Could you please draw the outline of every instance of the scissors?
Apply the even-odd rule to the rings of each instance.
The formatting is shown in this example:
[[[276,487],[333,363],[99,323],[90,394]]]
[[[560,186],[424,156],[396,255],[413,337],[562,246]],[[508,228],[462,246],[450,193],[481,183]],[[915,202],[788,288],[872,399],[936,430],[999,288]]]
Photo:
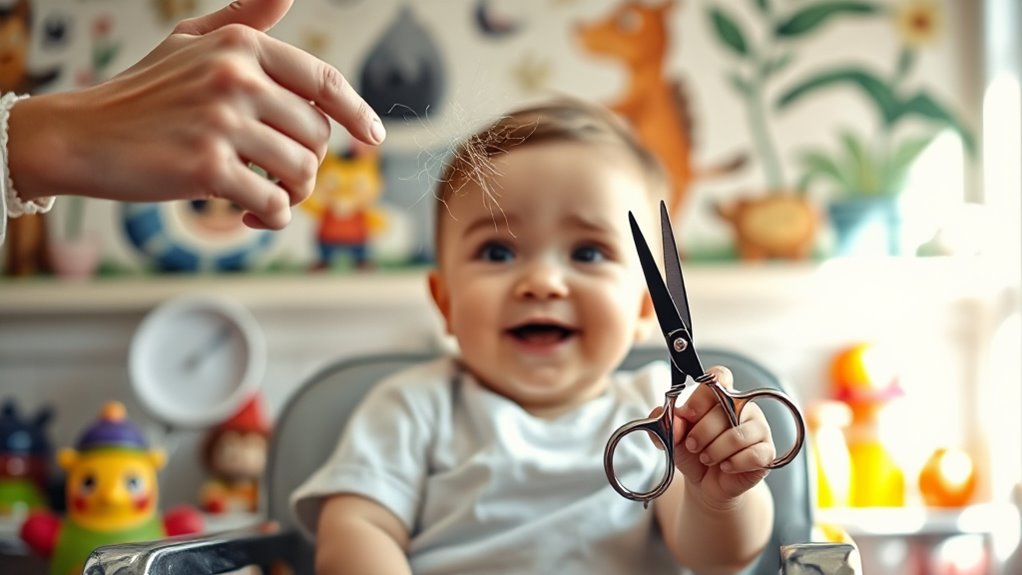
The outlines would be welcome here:
[[[732,427],[738,427],[743,409],[748,403],[758,399],[777,401],[790,412],[796,427],[796,439],[789,451],[764,466],[770,469],[782,467],[793,460],[804,443],[805,425],[800,410],[788,396],[776,390],[763,388],[746,391],[735,391],[721,387],[714,374],[705,372],[701,364],[692,339],[690,312],[674,234],[665,203],[661,201],[660,210],[666,283],[633,215],[629,212],[631,229],[658,321],[666,340],[671,362],[672,385],[665,394],[664,406],[659,415],[627,423],[615,431],[606,445],[604,463],[607,478],[616,491],[627,499],[643,502],[645,506],[665,492],[674,477],[674,411],[676,400],[685,388],[688,377],[712,390]],[[631,491],[622,484],[614,470],[613,457],[618,444],[626,435],[641,431],[651,433],[663,446],[667,464],[665,473],[658,485],[645,492]]]

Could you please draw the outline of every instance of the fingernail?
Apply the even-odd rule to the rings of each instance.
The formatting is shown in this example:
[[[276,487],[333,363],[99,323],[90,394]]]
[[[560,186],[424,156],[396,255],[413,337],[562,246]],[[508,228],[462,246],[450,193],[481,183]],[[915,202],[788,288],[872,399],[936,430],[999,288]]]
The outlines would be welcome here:
[[[721,463],[720,468],[723,472],[729,473],[733,470],[733,465],[729,462],[726,461]]]
[[[688,438],[690,439],[687,439],[685,444],[687,449],[691,452],[695,452],[697,450],[698,446],[697,442],[692,438]]]
[[[700,462],[705,465],[709,465],[710,463],[710,458],[708,454],[704,453],[699,456],[699,458]]]
[[[371,136],[375,143],[378,144],[382,143],[386,137],[386,129],[378,116],[373,118],[372,124],[370,130]]]

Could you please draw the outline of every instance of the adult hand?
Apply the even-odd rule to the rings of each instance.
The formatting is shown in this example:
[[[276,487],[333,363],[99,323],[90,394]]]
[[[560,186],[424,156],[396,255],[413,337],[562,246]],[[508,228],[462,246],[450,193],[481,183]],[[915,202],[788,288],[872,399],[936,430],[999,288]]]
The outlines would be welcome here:
[[[107,82],[85,90],[37,96],[16,104],[10,118],[9,166],[14,184],[23,200],[63,193],[126,201],[225,198],[247,210],[243,220],[251,227],[279,229],[290,223],[291,207],[311,194],[319,164],[327,151],[332,117],[358,139],[371,144],[380,144],[386,133],[378,117],[336,69],[305,52],[264,33],[286,14],[293,0],[239,0],[214,13],[180,22],[169,36],[141,61]],[[263,168],[276,179],[276,183],[249,169],[249,162]]]

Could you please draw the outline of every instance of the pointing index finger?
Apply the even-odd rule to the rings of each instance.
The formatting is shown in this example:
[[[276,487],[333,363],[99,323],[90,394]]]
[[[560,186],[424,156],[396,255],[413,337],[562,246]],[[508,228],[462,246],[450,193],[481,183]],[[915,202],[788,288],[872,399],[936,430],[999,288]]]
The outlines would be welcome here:
[[[260,42],[260,62],[263,70],[281,86],[312,102],[325,113],[346,128],[354,137],[368,144],[380,144],[386,136],[386,131],[379,117],[337,69],[292,45],[267,35],[262,35]]]

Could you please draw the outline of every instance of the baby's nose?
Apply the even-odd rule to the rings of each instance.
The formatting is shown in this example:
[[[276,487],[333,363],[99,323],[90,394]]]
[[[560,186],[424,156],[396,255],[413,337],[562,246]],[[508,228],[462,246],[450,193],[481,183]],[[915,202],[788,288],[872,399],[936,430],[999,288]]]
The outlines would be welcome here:
[[[551,262],[542,261],[534,263],[526,268],[516,287],[515,294],[518,298],[535,299],[558,298],[567,296],[568,290],[565,274],[561,267]]]

